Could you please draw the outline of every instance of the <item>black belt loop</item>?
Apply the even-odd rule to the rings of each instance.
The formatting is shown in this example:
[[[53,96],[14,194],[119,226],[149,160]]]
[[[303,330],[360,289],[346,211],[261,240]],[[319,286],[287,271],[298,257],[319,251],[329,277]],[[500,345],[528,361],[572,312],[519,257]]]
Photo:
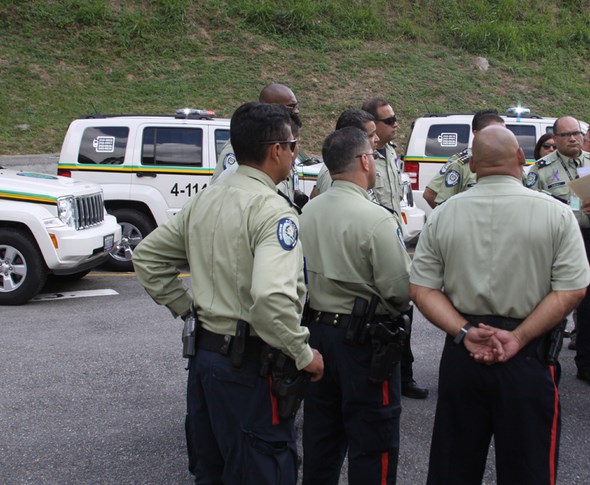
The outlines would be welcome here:
[[[200,326],[198,330],[197,341],[197,347],[204,350],[218,353],[225,356],[229,356],[231,349],[232,343],[234,336],[218,334],[210,331]],[[258,337],[248,337],[245,349],[245,358],[252,361],[259,362],[260,356],[264,343],[262,339]]]

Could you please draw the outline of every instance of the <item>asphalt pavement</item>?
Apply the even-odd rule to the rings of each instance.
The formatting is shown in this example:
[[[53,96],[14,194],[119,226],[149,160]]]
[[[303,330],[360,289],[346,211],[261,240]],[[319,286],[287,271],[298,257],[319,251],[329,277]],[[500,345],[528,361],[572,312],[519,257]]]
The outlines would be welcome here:
[[[19,307],[0,307],[0,364],[2,384],[0,395],[0,484],[188,484],[193,482],[187,468],[184,435],[186,370],[181,354],[181,322],[173,319],[167,310],[154,304],[131,274],[95,271],[77,283],[48,283],[40,299]],[[398,484],[425,484],[431,432],[436,402],[438,365],[444,335],[417,312],[414,319],[413,349],[416,357],[415,374],[417,382],[430,388],[430,397],[422,401],[402,398],[401,443]],[[563,417],[558,484],[585,485],[590,484],[590,421],[588,417],[590,386],[575,378],[574,352],[565,348],[562,354],[563,375],[560,387]],[[90,296],[79,291],[114,290],[116,295]],[[491,458],[484,483],[488,485],[495,483]],[[344,470],[340,484],[347,484]]]

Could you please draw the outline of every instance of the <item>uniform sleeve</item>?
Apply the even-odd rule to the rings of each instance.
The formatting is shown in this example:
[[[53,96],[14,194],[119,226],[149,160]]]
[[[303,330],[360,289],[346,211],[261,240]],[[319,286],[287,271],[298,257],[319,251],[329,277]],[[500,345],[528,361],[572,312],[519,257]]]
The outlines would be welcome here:
[[[559,232],[560,236],[556,250],[554,260],[552,267],[552,276],[551,285],[553,291],[568,291],[575,290],[587,287],[590,283],[590,270],[582,236],[576,219],[571,211],[564,211],[561,227]]]
[[[436,242],[433,236],[435,232],[436,212],[433,212],[429,217],[420,235],[413,259],[410,276],[410,283],[429,288],[439,290],[443,288],[444,267],[442,259],[434,244]]]
[[[305,289],[303,273],[303,258],[301,244],[299,240],[299,225],[296,215],[290,210],[267,220],[258,230],[254,243],[254,260],[251,290],[253,305],[250,310],[251,324],[259,336],[270,345],[280,349],[295,360],[298,369],[304,368],[311,362],[313,357],[311,349],[307,343],[309,336],[309,329],[300,325]]]
[[[539,169],[537,165],[538,164],[534,164],[529,171],[524,185],[528,188],[539,191],[544,189],[539,174]]]
[[[398,314],[409,308],[409,281],[410,259],[401,238],[401,231],[392,216],[380,222],[373,231],[370,243],[370,257],[373,269],[375,285],[380,295],[389,306],[389,310],[394,309]]]
[[[435,204],[441,204],[457,193],[460,193],[463,179],[462,168],[457,162],[455,162],[449,165],[444,175],[435,199]]]
[[[167,306],[174,316],[185,314],[192,306],[192,297],[178,277],[179,272],[178,267],[187,263],[187,258],[183,225],[183,211],[167,223],[158,227],[144,239],[135,249],[133,255],[133,263],[137,278],[149,294],[158,304]]]

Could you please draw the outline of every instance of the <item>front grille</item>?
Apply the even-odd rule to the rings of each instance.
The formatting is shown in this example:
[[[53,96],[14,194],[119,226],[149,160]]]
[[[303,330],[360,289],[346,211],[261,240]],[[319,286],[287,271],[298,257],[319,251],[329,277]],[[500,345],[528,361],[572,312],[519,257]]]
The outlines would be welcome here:
[[[101,224],[104,220],[104,205],[102,192],[88,195],[76,197],[75,201],[76,207],[76,213],[75,224],[76,230],[84,229]]]

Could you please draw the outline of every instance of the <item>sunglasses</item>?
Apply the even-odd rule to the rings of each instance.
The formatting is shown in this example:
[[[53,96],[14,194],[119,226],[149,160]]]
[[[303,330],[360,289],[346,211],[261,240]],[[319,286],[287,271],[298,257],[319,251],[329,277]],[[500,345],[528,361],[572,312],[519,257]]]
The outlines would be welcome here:
[[[396,115],[393,116],[388,118],[376,120],[391,126],[395,125],[396,121],[397,123],[397,119]]]
[[[544,149],[548,149],[550,148],[555,149],[557,148],[556,144],[545,143],[541,145]]]
[[[267,144],[289,144],[290,151],[294,154],[298,140],[297,139],[294,139],[290,140],[286,140],[282,141],[278,140],[272,141],[264,141],[259,143],[264,145]]]
[[[355,158],[359,158],[363,156],[372,156],[373,158],[377,158],[378,156],[378,152],[374,151],[375,152],[367,153],[362,153],[358,155],[355,156]]]

